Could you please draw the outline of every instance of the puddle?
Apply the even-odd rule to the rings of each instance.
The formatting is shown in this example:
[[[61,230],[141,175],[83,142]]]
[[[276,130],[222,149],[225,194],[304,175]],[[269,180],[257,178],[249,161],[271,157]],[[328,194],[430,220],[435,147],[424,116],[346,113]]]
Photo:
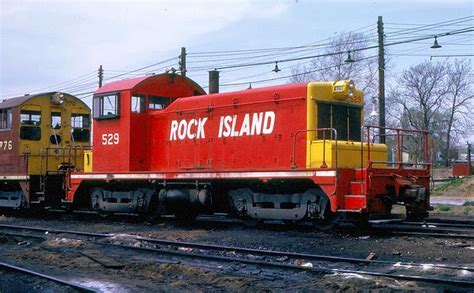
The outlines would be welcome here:
[[[91,288],[100,292],[108,293],[117,292],[130,292],[130,291],[122,287],[121,285],[109,282],[100,281],[96,280],[85,279],[81,279],[79,280],[69,280],[72,282]]]
[[[433,197],[430,201],[430,204],[435,205],[443,204],[446,205],[450,205],[461,206],[467,201],[465,200],[451,200],[437,199],[433,199]]]
[[[358,279],[367,280],[371,279],[370,277],[362,275],[355,273],[336,273],[334,274],[335,276],[339,275],[343,277],[345,279]]]

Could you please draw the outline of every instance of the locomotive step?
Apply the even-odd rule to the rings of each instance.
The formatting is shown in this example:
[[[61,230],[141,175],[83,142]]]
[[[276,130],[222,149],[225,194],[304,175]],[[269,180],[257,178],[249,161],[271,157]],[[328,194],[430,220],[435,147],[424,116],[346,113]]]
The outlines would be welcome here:
[[[367,191],[367,182],[363,181],[351,181],[350,184],[350,190],[352,194],[365,194]]]
[[[345,198],[364,198],[367,196],[363,194],[351,194],[349,195],[344,195]]]
[[[38,197],[37,200],[31,201],[29,202],[32,204],[38,204],[44,202],[45,198],[44,196],[40,196],[42,197]]]
[[[349,211],[359,211],[367,207],[367,198],[365,195],[361,194],[350,194],[348,195],[344,195],[344,209],[342,210]]]

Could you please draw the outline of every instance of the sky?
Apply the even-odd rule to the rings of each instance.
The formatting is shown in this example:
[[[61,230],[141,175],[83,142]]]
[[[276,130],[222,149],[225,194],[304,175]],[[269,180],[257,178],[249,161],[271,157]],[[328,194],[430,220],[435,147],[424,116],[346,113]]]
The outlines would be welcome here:
[[[205,1],[179,0],[96,1],[92,0],[0,0],[0,98],[4,99],[28,93],[61,89],[84,97],[86,102],[90,103],[90,93],[97,88],[97,68],[103,65],[105,81],[152,73],[159,73],[171,68],[178,68],[178,57],[181,47],[187,48],[188,76],[207,89],[208,70],[227,64],[235,64],[264,60],[273,62],[290,57],[320,55],[322,48],[300,52],[291,51],[266,55],[264,51],[258,51],[261,57],[253,59],[244,59],[257,53],[234,55],[225,52],[239,50],[253,50],[269,48],[283,48],[322,43],[343,32],[355,31],[365,33],[370,37],[371,45],[376,44],[376,24],[378,16],[382,16],[385,26],[386,42],[399,39],[390,37],[407,29],[473,16],[474,1],[452,0],[347,1],[297,0],[209,0]],[[400,71],[437,55],[473,54],[473,32],[467,34],[443,37],[438,40],[443,47],[435,52],[429,48],[433,43],[432,39],[390,47],[390,68],[386,74],[388,79],[396,77]],[[251,82],[254,87],[287,82],[284,77],[291,74],[291,68],[308,60],[280,63],[281,72],[271,72],[275,64],[220,70],[222,91],[245,89]],[[473,18],[469,20],[401,36],[402,39],[441,33],[467,27],[474,27]],[[148,66],[148,68],[131,73],[126,72]],[[280,79],[263,82],[258,81],[276,78]]]

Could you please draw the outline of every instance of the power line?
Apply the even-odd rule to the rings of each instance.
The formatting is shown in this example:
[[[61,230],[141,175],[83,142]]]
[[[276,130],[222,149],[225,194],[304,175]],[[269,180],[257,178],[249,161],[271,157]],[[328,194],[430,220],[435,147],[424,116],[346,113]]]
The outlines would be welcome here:
[[[345,63],[340,63],[335,65],[334,65],[323,68],[320,68],[313,70],[300,73],[293,74],[280,77],[266,79],[251,81],[235,83],[222,84],[221,86],[223,87],[230,86],[245,85],[250,83],[254,84],[255,83],[259,83],[284,79],[290,78],[296,76],[306,75],[320,71],[328,70],[334,68],[345,65]],[[373,58],[377,57],[377,55],[373,55],[371,56],[365,57],[358,60],[355,62],[359,62],[364,60]]]
[[[453,24],[457,24],[466,22],[471,20],[474,19],[474,16],[466,16],[468,17],[464,17],[447,21],[426,25],[421,26],[413,28],[405,29],[403,29],[397,32],[392,32],[391,35],[392,37],[409,33],[418,32],[445,26]]]
[[[95,74],[95,71],[94,71],[76,77],[59,83],[48,86],[26,91],[28,93],[33,93],[45,91],[51,89],[58,90],[56,89],[60,86],[66,86],[73,85],[88,79],[93,75]],[[25,94],[25,92],[21,93],[13,94],[3,94],[2,97],[8,97],[8,96],[12,97]]]
[[[342,54],[346,54],[348,51],[342,51],[338,52],[335,52],[315,55],[295,58],[290,58],[270,61],[266,61],[253,63],[246,63],[226,66],[220,67],[216,67],[217,70],[240,67],[248,67],[255,66],[272,64],[276,62],[281,63],[309,59],[331,56]],[[427,36],[414,39],[409,39],[385,44],[384,47],[392,46],[424,40],[431,39],[434,37],[432,36]],[[437,37],[441,37],[448,36],[470,32],[474,31],[474,29],[469,29],[452,31],[439,34],[437,34]],[[351,49],[350,51],[353,52],[368,50],[378,48],[375,44],[374,46],[367,46],[369,47]]]
[[[177,59],[178,57],[176,56],[163,61],[162,61],[149,65],[133,70],[120,74],[107,78],[104,80],[109,80],[126,75],[132,73],[139,71],[159,65],[166,63],[173,60]]]

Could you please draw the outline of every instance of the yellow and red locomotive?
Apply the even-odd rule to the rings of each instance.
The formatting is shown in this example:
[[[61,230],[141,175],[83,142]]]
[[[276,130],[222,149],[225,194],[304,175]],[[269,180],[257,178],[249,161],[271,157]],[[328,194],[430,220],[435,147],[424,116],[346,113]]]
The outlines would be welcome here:
[[[83,171],[68,172],[66,178],[66,193],[63,203],[74,205],[85,204],[97,211],[160,214],[172,213],[181,218],[191,218],[199,213],[225,212],[261,220],[267,219],[324,221],[338,215],[354,215],[366,218],[373,215],[389,215],[393,204],[406,205],[408,215],[425,216],[429,208],[430,165],[428,161],[427,132],[396,129],[386,129],[387,133],[392,132],[396,146],[396,159],[388,161],[387,146],[372,141],[374,131],[372,127],[363,128],[363,95],[351,81],[315,82],[270,87],[218,94],[206,95],[203,89],[190,79],[176,74],[166,73],[114,82],[105,85],[97,90],[93,98],[93,154],[87,153]],[[408,134],[420,134],[425,143],[425,156],[423,162],[402,162],[403,138]]]
[[[65,189],[64,182],[65,174],[69,169],[82,170],[84,156],[82,152],[90,147],[90,133],[91,128],[90,109],[83,101],[69,94],[58,92],[50,92],[41,94],[29,95],[2,101],[0,107],[0,207],[23,208],[35,205],[42,206],[60,206],[65,197]]]

